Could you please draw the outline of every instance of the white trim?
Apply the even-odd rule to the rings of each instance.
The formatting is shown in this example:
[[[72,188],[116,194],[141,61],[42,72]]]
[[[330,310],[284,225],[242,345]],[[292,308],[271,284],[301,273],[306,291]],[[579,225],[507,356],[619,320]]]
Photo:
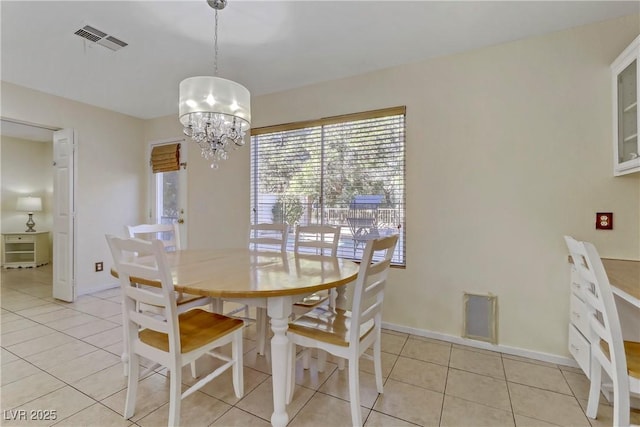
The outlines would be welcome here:
[[[473,340],[455,336],[394,324],[386,322],[382,322],[382,327],[388,330],[405,333],[427,338],[435,339],[480,349],[488,350],[532,359],[545,362],[578,368],[579,367],[573,358],[529,350],[520,348],[501,345],[496,345],[485,342]]]
[[[115,288],[117,288],[120,286],[119,282],[115,281],[117,282],[107,284],[97,285],[90,288],[84,288],[80,291],[77,293],[76,297],[83,295],[91,294],[96,293]]]

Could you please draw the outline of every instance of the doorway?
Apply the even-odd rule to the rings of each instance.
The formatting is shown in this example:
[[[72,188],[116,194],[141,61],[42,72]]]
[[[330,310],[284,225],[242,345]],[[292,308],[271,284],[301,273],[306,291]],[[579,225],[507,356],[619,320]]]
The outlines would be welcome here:
[[[32,214],[36,224],[35,229],[39,232],[46,231],[48,235],[48,244],[49,262],[46,269],[51,273],[52,296],[65,301],[73,301],[75,297],[74,286],[75,271],[74,246],[74,225],[71,221],[70,234],[59,236],[60,222],[56,220],[56,211],[60,210],[61,204],[73,207],[75,188],[74,182],[75,156],[71,152],[71,170],[66,172],[57,167],[53,156],[60,156],[60,149],[54,148],[54,139],[65,139],[73,147],[75,140],[73,130],[60,131],[57,127],[30,123],[2,117],[0,125],[0,135],[2,139],[2,233],[19,233],[26,232],[25,225],[26,213],[17,211],[16,201],[18,197],[30,195],[42,199],[42,209]],[[59,189],[61,182],[68,182],[63,191]]]

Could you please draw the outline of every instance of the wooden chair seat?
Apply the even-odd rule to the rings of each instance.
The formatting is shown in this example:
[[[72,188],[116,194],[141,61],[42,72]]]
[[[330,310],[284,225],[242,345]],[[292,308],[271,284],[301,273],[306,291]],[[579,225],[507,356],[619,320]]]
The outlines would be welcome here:
[[[640,379],[640,342],[628,341],[624,341],[624,347],[627,363],[627,370],[629,375],[636,378]],[[609,349],[607,342],[601,339],[600,345],[604,353],[610,358]]]
[[[199,348],[237,329],[242,328],[244,324],[242,320],[232,318],[198,309],[194,309],[178,315],[178,320],[180,332],[181,353],[187,353],[197,348]],[[141,341],[160,350],[168,352],[169,348],[168,335],[148,329],[140,331],[139,336]]]
[[[296,306],[301,306],[309,309],[323,303],[329,299],[329,291],[321,291],[312,294],[295,303]]]
[[[345,347],[349,347],[349,336],[351,320],[351,312],[339,309],[332,309],[326,306],[320,306],[310,311],[289,324],[289,330],[299,335],[328,343]],[[360,340],[364,339],[373,329],[374,325],[373,318],[360,326]]]

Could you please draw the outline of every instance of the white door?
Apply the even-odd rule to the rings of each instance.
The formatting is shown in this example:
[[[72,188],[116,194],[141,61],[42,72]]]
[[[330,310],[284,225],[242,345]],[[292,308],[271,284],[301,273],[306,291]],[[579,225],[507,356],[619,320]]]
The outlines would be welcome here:
[[[75,209],[74,197],[75,161],[75,134],[73,129],[64,129],[54,133],[53,142],[54,187],[53,224],[53,297],[65,301],[72,302],[75,297]]]
[[[150,143],[149,153],[154,146],[179,143],[180,145],[180,163],[184,163],[185,166],[180,167],[179,171],[155,173],[155,175],[149,167],[151,196],[150,197],[151,202],[150,217],[150,222],[161,224],[178,222],[181,242],[180,243],[182,248],[187,248],[187,238],[186,221],[187,213],[186,209],[187,189],[186,154],[187,150],[186,143],[183,139],[169,139]]]

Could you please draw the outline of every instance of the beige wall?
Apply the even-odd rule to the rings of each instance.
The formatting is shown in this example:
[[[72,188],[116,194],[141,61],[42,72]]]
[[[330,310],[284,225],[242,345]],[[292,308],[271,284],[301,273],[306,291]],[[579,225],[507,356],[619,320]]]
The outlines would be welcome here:
[[[43,211],[34,213],[33,217],[36,224],[35,229],[39,231],[50,231],[52,224],[52,204],[53,176],[52,161],[53,155],[51,142],[41,142],[9,137],[0,137],[0,150],[2,154],[2,159],[0,171],[1,189],[1,216],[2,220],[0,226],[2,232],[21,232],[26,231],[27,213],[15,211],[18,197],[30,195],[42,198]]]
[[[77,260],[77,292],[81,294],[116,283],[110,275],[111,257],[105,239],[105,233],[124,234],[124,225],[134,222],[140,217],[145,198],[145,165],[142,120],[66,99],[2,82],[1,112],[3,117],[53,127],[75,129],[78,144],[76,156],[77,168],[76,206],[77,242],[76,248]],[[103,260],[105,268],[103,272],[94,272],[94,264]],[[3,152],[3,163],[8,160]]]
[[[252,98],[253,127],[277,124],[401,105],[407,105],[407,268],[392,271],[385,306],[384,320],[407,330],[461,337],[463,291],[497,294],[499,311],[499,345],[567,358],[568,282],[567,254],[562,237],[566,233],[595,243],[603,256],[640,259],[640,174],[615,178],[612,174],[612,129],[610,63],[639,33],[640,20],[637,15],[562,32],[266,96]],[[190,240],[195,245],[236,245],[246,233],[249,221],[249,149],[240,149],[217,171],[210,171],[190,143]],[[180,132],[175,115],[147,123],[146,140],[174,136]],[[596,211],[614,211],[616,228],[612,231],[594,231]]]

